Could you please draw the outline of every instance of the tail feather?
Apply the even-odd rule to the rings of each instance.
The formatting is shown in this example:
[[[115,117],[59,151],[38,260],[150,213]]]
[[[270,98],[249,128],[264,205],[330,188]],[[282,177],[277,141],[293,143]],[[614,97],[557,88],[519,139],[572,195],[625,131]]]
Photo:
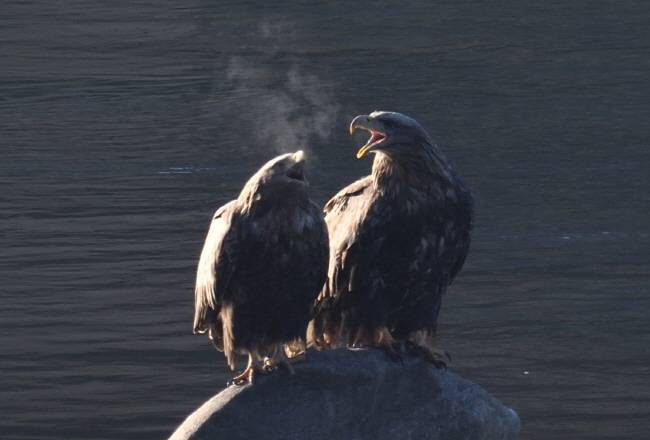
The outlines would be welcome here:
[[[208,307],[196,306],[195,310],[193,326],[193,332],[196,334],[202,334],[209,330],[211,325],[217,318],[215,310]]]
[[[223,351],[226,357],[228,364],[233,371],[235,368],[235,361],[236,353],[234,347],[234,338],[232,330],[232,319],[233,311],[231,305],[221,307],[220,318],[222,325],[222,333]]]

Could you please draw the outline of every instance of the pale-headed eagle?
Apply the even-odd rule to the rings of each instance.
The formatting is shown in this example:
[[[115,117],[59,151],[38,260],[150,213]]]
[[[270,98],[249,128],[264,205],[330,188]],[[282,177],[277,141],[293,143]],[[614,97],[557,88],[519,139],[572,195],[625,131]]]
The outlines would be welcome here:
[[[370,139],[357,153],[358,159],[369,153],[375,153],[372,174],[353,183],[336,194],[325,206],[326,217],[330,238],[330,256],[327,282],[318,300],[310,333],[311,343],[318,348],[332,348],[340,345],[382,347],[393,358],[397,359],[402,348],[423,352],[437,367],[444,366],[442,351],[434,348],[438,316],[443,295],[462,267],[469,249],[473,212],[471,194],[462,179],[452,170],[441,152],[418,122],[402,114],[391,112],[375,112],[369,115],[358,116],[351,123],[350,130],[363,129],[371,133]]]
[[[306,156],[301,152],[286,154],[269,161],[247,182],[238,198],[219,208],[214,216],[199,260],[195,292],[194,333],[207,332],[215,347],[224,352],[230,367],[234,370],[236,354],[248,354],[249,362],[245,371],[232,380],[236,384],[252,382],[255,374],[267,372],[269,365],[281,365],[293,372],[282,345],[304,342],[314,303],[325,282],[328,262],[328,234],[321,209],[308,198],[306,182],[303,171]]]

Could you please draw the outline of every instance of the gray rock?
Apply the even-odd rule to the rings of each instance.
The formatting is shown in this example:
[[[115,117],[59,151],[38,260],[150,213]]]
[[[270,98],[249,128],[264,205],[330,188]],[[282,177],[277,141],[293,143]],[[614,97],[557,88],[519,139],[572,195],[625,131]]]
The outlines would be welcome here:
[[[392,361],[380,350],[349,350],[342,349],[309,353],[308,361],[294,365],[296,373],[293,377],[285,371],[262,377],[252,386],[229,387],[211,399],[185,420],[169,440],[258,439],[360,440],[403,439],[517,439],[520,429],[520,422],[516,412],[504,406],[482,388],[450,372],[436,369],[422,358],[405,355],[403,365]]]

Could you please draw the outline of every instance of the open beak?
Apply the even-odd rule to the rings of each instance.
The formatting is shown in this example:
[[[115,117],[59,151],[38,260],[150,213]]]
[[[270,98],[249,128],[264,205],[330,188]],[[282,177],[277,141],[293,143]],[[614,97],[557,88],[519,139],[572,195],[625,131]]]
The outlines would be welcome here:
[[[361,129],[369,131],[371,135],[366,144],[359,149],[356,156],[360,158],[364,156],[369,152],[374,151],[378,145],[386,139],[386,135],[382,130],[381,125],[375,120],[366,115],[361,115],[354,118],[350,126],[350,135],[357,129]]]
[[[293,154],[292,157],[295,163],[289,168],[287,170],[285,173],[286,176],[294,180],[302,183],[308,187],[309,184],[304,174],[304,167],[306,160],[306,154],[301,150]]]

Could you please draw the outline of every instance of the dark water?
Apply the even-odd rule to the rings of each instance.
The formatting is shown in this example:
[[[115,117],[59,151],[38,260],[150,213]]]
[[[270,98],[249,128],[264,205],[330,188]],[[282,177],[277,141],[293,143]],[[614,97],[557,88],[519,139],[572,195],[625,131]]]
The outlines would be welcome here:
[[[210,217],[216,207],[235,196],[248,175],[277,152],[304,149],[313,157],[310,178],[313,197],[322,203],[338,189],[368,171],[371,162],[353,158],[360,141],[346,134],[350,117],[377,109],[402,111],[421,121],[475,193],[476,232],[467,263],[442,306],[439,343],[454,355],[451,370],[481,385],[521,415],[523,439],[645,439],[650,437],[650,227],[650,3],[643,1],[363,2],[332,2],[319,6],[306,2],[288,9],[272,2],[98,2],[80,1],[2,3],[0,10],[0,287],[0,437],[10,439],[165,439],[191,411],[222,388],[231,374],[205,337],[191,335],[194,270]]]

